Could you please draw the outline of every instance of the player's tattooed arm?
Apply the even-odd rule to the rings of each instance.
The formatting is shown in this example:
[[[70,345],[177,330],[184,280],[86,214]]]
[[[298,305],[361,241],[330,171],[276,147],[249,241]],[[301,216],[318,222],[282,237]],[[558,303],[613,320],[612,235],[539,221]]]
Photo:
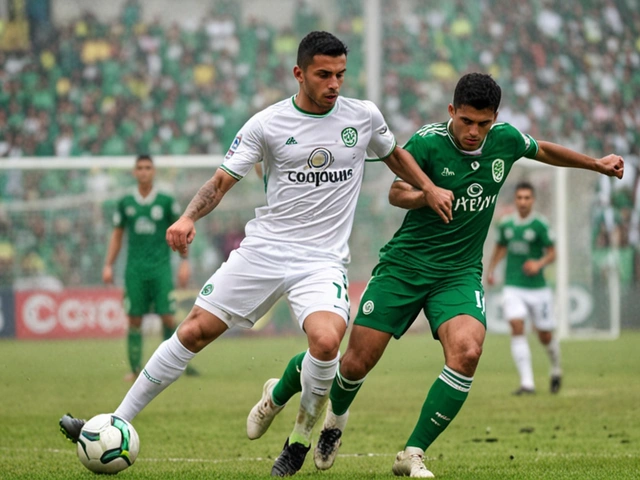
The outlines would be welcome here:
[[[199,190],[190,202],[182,216],[172,225],[167,229],[166,236],[166,240],[168,244],[173,251],[178,251],[182,254],[186,254],[188,245],[193,241],[196,233],[195,222],[213,210],[220,202],[226,193],[238,181],[222,169],[218,169],[212,178],[207,181]]]
[[[220,202],[224,196],[237,181],[237,180],[223,170],[219,168],[212,178],[207,181],[198,191],[188,205],[183,215],[193,220],[194,222],[210,213]]]

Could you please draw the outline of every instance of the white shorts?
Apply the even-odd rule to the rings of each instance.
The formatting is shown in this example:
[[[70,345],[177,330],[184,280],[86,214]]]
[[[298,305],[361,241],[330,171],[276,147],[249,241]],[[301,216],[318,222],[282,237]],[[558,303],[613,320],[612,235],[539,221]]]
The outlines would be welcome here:
[[[308,255],[295,254],[283,246],[264,244],[257,248],[241,247],[231,252],[229,259],[206,281],[197,298],[195,304],[215,315],[230,327],[236,326],[250,328],[271,309],[278,299],[285,296],[294,317],[302,328],[305,319],[312,313],[320,311],[327,311],[339,314],[348,324],[350,308],[347,292],[348,285],[346,268],[340,262],[314,261],[310,260]]]
[[[505,286],[503,289],[503,304],[504,316],[507,321],[518,319],[525,319],[529,316],[536,329],[542,331],[553,331],[555,328],[555,318],[553,312],[553,294],[551,288],[547,287],[531,289],[511,286]]]

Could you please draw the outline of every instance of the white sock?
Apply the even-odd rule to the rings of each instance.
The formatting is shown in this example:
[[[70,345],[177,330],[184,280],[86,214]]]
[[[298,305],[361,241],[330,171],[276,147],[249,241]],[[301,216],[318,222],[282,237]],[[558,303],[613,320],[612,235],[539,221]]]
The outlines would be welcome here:
[[[531,354],[526,335],[517,335],[511,337],[511,353],[520,377],[520,386],[524,388],[534,389],[534,379],[531,358]]]
[[[180,377],[195,354],[183,346],[175,333],[158,347],[145,366],[142,372],[129,390],[119,407],[115,410],[115,414],[130,421],[163,390]]]
[[[329,398],[329,392],[338,367],[339,355],[331,361],[322,361],[314,358],[308,350],[302,362],[301,377],[302,390],[299,411],[291,437],[295,441],[302,443],[302,439],[308,445],[310,441],[312,430],[321,415],[326,404]]]
[[[349,415],[349,409],[342,415],[336,415],[333,411],[331,402],[329,400],[328,404],[325,419],[323,425],[323,429],[331,429],[338,428],[343,434],[346,427]]]
[[[560,362],[561,358],[559,340],[554,336],[549,343],[545,346],[551,365],[551,376],[560,376],[562,373]]]

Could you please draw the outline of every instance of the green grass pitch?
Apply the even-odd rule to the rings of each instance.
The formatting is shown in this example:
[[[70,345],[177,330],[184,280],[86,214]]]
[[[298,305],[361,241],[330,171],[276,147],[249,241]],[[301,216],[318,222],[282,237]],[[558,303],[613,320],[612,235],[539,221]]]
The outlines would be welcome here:
[[[468,401],[452,425],[428,450],[426,463],[439,479],[639,479],[640,475],[640,332],[626,332],[616,341],[563,341],[564,387],[556,397],[548,393],[548,360],[534,337],[530,335],[538,392],[537,396],[521,398],[510,394],[518,385],[510,354],[508,336],[489,335]],[[134,421],[142,445],[137,462],[117,477],[133,479],[269,479],[271,465],[293,425],[299,396],[279,415],[263,438],[249,442],[245,432],[246,415],[260,396],[265,379],[279,376],[291,356],[307,347],[305,337],[270,338],[251,336],[222,338],[198,355],[193,363],[203,372],[199,378],[181,378],[158,397]],[[0,341],[0,479],[87,479],[95,477],[78,462],[74,445],[64,440],[57,427],[58,418],[67,411],[84,418],[114,410],[126,392],[124,340],[23,342]],[[320,472],[315,469],[311,453],[296,477],[319,479],[392,479],[391,466],[396,452],[401,450],[415,422],[428,388],[442,369],[441,346],[426,334],[412,334],[391,343],[380,364],[373,370],[353,406],[340,454],[332,470]],[[154,337],[145,339],[147,357],[159,341]]]

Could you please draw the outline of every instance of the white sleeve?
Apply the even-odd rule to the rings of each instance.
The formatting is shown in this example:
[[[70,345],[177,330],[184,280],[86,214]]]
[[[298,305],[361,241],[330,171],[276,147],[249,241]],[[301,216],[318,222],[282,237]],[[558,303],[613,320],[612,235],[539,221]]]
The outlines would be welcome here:
[[[371,121],[372,133],[370,141],[367,147],[367,159],[374,160],[387,158],[396,146],[396,141],[394,135],[390,130],[382,114],[376,105],[370,101],[364,101],[364,103],[369,109],[371,113]]]
[[[235,178],[239,180],[252,170],[255,164],[259,162],[263,159],[264,152],[263,145],[263,127],[258,114],[256,114],[245,123],[236,136],[225,156],[221,167],[228,173]]]

